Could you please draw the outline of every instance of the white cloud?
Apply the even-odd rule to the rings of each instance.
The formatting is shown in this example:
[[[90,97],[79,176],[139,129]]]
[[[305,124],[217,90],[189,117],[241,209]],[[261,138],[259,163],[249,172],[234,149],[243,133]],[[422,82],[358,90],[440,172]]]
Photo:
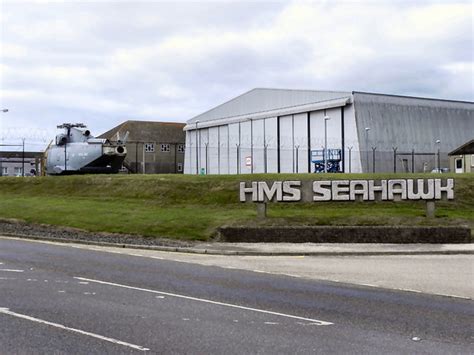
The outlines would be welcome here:
[[[42,125],[51,127],[68,120],[85,120],[95,130],[105,130],[125,119],[185,120],[254,87],[283,87],[340,90],[360,90],[470,100],[474,99],[472,83],[473,71],[473,4],[467,1],[451,2],[431,1],[296,1],[288,3],[252,2],[181,2],[177,3],[112,1],[16,2],[6,1],[2,8],[1,25],[1,104],[12,110],[2,117],[4,126],[37,126],[37,113],[41,112]]]

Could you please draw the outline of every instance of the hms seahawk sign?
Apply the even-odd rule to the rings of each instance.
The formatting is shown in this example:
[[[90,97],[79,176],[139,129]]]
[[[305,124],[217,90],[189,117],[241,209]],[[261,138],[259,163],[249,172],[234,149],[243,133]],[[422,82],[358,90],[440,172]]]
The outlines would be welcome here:
[[[331,201],[389,201],[412,200],[438,200],[445,199],[450,200],[454,199],[454,179],[404,179],[370,180],[321,180],[313,181],[307,180],[270,181],[240,182],[240,202],[308,202]]]

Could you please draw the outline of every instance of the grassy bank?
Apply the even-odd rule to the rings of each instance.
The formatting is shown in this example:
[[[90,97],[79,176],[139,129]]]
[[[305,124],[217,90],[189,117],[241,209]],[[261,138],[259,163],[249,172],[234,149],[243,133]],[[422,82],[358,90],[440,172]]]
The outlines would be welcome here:
[[[425,207],[424,202],[383,202],[276,204],[269,205],[268,220],[260,222],[255,221],[255,205],[238,203],[238,182],[245,180],[320,179],[324,176],[311,174],[279,175],[204,176],[162,175],[101,175],[25,178],[6,177],[0,178],[0,218],[13,218],[32,222],[75,227],[91,231],[115,232],[175,238],[205,240],[211,237],[217,227],[224,225],[394,225],[467,225],[474,230],[474,174],[442,175],[456,178],[455,200],[437,202],[437,217],[431,220],[424,217]],[[403,175],[392,175],[329,174],[323,178],[378,178],[409,177]],[[409,175],[410,177],[440,177],[436,175]]]

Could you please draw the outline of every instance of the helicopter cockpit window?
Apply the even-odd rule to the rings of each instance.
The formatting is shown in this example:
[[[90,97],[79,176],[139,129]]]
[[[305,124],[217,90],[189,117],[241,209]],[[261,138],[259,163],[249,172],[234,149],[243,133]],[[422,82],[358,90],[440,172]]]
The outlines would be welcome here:
[[[145,143],[144,148],[145,152],[150,153],[156,152],[155,151],[155,147],[154,143]]]

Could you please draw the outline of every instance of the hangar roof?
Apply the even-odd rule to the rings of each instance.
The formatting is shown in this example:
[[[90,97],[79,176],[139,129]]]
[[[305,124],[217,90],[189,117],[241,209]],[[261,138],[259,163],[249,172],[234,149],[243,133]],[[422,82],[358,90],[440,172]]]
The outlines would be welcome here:
[[[210,110],[192,118],[186,122],[189,125],[197,121],[201,122],[259,113],[305,105],[314,104],[342,98],[351,98],[351,92],[329,91],[301,90],[281,89],[259,88],[255,88]]]
[[[456,149],[450,152],[448,155],[457,155],[474,154],[474,139],[473,139],[468,142],[464,144]]]
[[[146,121],[142,121],[128,120],[100,135],[99,138],[105,138],[113,140],[117,140],[117,134],[119,134],[120,138],[123,138],[126,132],[129,132],[128,142],[155,142],[159,141],[165,143],[182,143],[185,139],[185,135],[183,131],[184,123]]]

